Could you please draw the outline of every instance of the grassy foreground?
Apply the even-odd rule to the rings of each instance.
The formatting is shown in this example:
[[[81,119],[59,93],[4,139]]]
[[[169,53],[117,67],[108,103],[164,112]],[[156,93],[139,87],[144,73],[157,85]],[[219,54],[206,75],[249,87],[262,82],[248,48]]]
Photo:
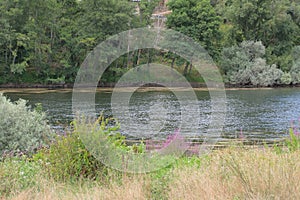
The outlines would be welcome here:
[[[52,199],[156,199],[300,199],[300,150],[291,151],[277,152],[272,148],[248,149],[242,146],[215,151],[208,155],[201,157],[182,157],[173,165],[155,172],[146,174],[136,174],[116,173],[112,170],[107,176],[107,180],[93,180],[84,179],[72,181],[57,181],[48,176],[44,169],[38,162],[25,159],[7,159],[0,163],[0,199]]]

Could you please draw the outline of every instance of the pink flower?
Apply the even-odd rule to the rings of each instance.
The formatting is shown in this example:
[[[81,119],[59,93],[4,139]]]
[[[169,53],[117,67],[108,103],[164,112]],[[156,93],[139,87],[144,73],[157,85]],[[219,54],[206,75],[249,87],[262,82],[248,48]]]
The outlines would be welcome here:
[[[245,136],[244,136],[242,128],[241,127],[240,132],[238,136],[238,138],[244,140],[245,138]]]
[[[291,120],[291,128],[294,135],[299,137],[300,135],[299,127],[295,126],[294,121],[295,120]],[[299,119],[299,125],[300,123],[300,117]]]
[[[169,135],[166,141],[162,143],[162,147],[159,151],[164,154],[171,154],[169,153],[178,154],[183,153],[183,151],[185,151],[187,149],[188,145],[185,141],[185,138],[181,135],[180,134],[178,129],[176,130],[175,130],[174,134]]]

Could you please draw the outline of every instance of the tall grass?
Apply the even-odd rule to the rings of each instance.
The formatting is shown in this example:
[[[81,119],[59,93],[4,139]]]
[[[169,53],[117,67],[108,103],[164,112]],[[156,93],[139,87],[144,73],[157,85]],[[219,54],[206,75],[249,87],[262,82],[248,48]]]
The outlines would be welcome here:
[[[278,154],[270,149],[259,150],[261,149],[248,150],[238,149],[234,149],[227,149],[213,153],[210,157],[210,161],[204,164],[199,168],[186,168],[176,169],[174,173],[177,177],[170,185],[168,195],[169,199],[300,199],[300,161],[299,150],[289,153]]]
[[[16,171],[3,171],[3,164],[0,165],[0,183],[7,177],[6,185],[10,187],[10,191],[1,197],[4,199],[52,199],[149,199],[246,199],[300,199],[300,155],[299,157],[300,150],[278,154],[272,149],[245,149],[242,147],[235,147],[216,151],[205,157],[184,157],[180,159],[172,166],[153,173],[140,175],[124,174],[119,181],[115,181],[112,177],[110,183],[97,181],[79,180],[76,182],[58,182],[48,177],[43,177],[43,171],[38,168],[35,174],[30,171],[31,177],[28,177],[27,181],[31,180],[29,183],[23,182],[19,169],[20,165],[13,162],[5,163],[9,168]],[[8,172],[12,175],[10,177],[6,176]],[[5,187],[2,183],[1,187]]]
[[[107,200],[113,200],[118,199],[122,200],[137,199],[147,199],[149,195],[146,189],[144,189],[148,186],[143,187],[147,182],[138,176],[133,179],[127,179],[123,180],[123,184],[119,185],[115,183],[110,185],[104,186],[99,184],[73,185],[67,185],[47,180],[42,180],[39,188],[32,188],[15,193],[11,199],[14,200],[47,200],[74,199]]]

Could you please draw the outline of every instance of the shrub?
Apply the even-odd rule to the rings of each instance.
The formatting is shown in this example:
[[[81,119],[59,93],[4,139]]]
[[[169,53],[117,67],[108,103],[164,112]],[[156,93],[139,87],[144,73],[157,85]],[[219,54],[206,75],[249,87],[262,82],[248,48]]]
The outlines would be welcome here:
[[[292,73],[287,72],[283,73],[283,74],[280,81],[281,81],[282,84],[288,85],[292,83],[292,79],[291,74]]]
[[[246,69],[246,67],[251,65],[251,64],[255,59],[260,58],[265,54],[265,49],[264,45],[260,42],[248,41],[244,41],[238,46],[234,46],[222,49],[222,54],[220,62],[221,67],[226,76],[230,76],[231,72],[237,72],[237,71],[242,69]]]
[[[20,153],[26,153],[31,154],[37,150],[40,147],[47,144],[51,138],[53,134],[45,119],[45,113],[35,110],[31,110],[30,106],[26,106],[26,101],[21,99],[14,103],[12,102],[1,94],[0,95],[0,155],[9,154],[13,155]]]
[[[58,136],[56,141],[51,145],[49,149],[45,148],[38,151],[39,152],[32,157],[36,162],[40,162],[50,177],[56,179],[54,180],[62,181],[74,179],[83,178],[96,179],[100,173],[105,176],[105,167],[100,161],[96,160],[86,148],[80,139],[78,134],[72,133],[65,136]]]
[[[89,134],[89,139],[96,141],[98,135],[101,139],[105,135],[108,143],[114,146],[125,151],[133,151],[136,149],[142,152],[140,145],[127,146],[125,143],[125,137],[116,132],[119,128],[118,124],[112,124],[110,119],[105,119],[101,116],[97,121],[91,123],[84,119],[79,119],[72,122],[74,126],[74,131],[64,136],[58,136],[56,141],[48,148],[41,149],[38,153],[33,156],[34,161],[40,161],[50,176],[56,180],[73,180],[85,178],[93,180],[98,179],[105,181],[109,176],[111,169],[105,165],[91,153],[90,149],[86,148],[86,141],[82,140],[83,135]],[[119,172],[113,174],[118,176]]]
[[[225,75],[225,80],[227,80],[232,84],[248,85],[263,86],[270,86],[281,83],[280,81],[283,73],[276,65],[267,65],[266,60],[262,58],[265,53],[265,48],[261,42],[245,41],[238,46],[230,47],[224,49],[222,53],[221,66]]]

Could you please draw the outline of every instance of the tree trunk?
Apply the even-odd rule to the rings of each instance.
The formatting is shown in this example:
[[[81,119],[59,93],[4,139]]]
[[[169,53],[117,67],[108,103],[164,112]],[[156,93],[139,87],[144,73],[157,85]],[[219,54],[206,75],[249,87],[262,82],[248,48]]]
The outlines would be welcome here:
[[[130,59],[130,51],[129,53],[130,47],[130,43],[128,40],[127,53],[127,69],[129,69]],[[129,38],[131,34],[131,32],[129,29],[128,36]]]
[[[152,61],[151,49],[148,49],[148,59],[147,63],[148,67],[151,65],[149,65]]]
[[[139,49],[138,52],[136,65],[139,66],[140,61],[141,49]]]
[[[188,71],[189,63],[190,62],[186,62],[185,67],[183,73],[184,76],[186,76]]]
[[[171,68],[174,68],[175,58],[176,60],[175,55],[172,59]]]
[[[189,69],[189,75],[191,73],[192,67],[193,66],[192,63],[191,61]]]

